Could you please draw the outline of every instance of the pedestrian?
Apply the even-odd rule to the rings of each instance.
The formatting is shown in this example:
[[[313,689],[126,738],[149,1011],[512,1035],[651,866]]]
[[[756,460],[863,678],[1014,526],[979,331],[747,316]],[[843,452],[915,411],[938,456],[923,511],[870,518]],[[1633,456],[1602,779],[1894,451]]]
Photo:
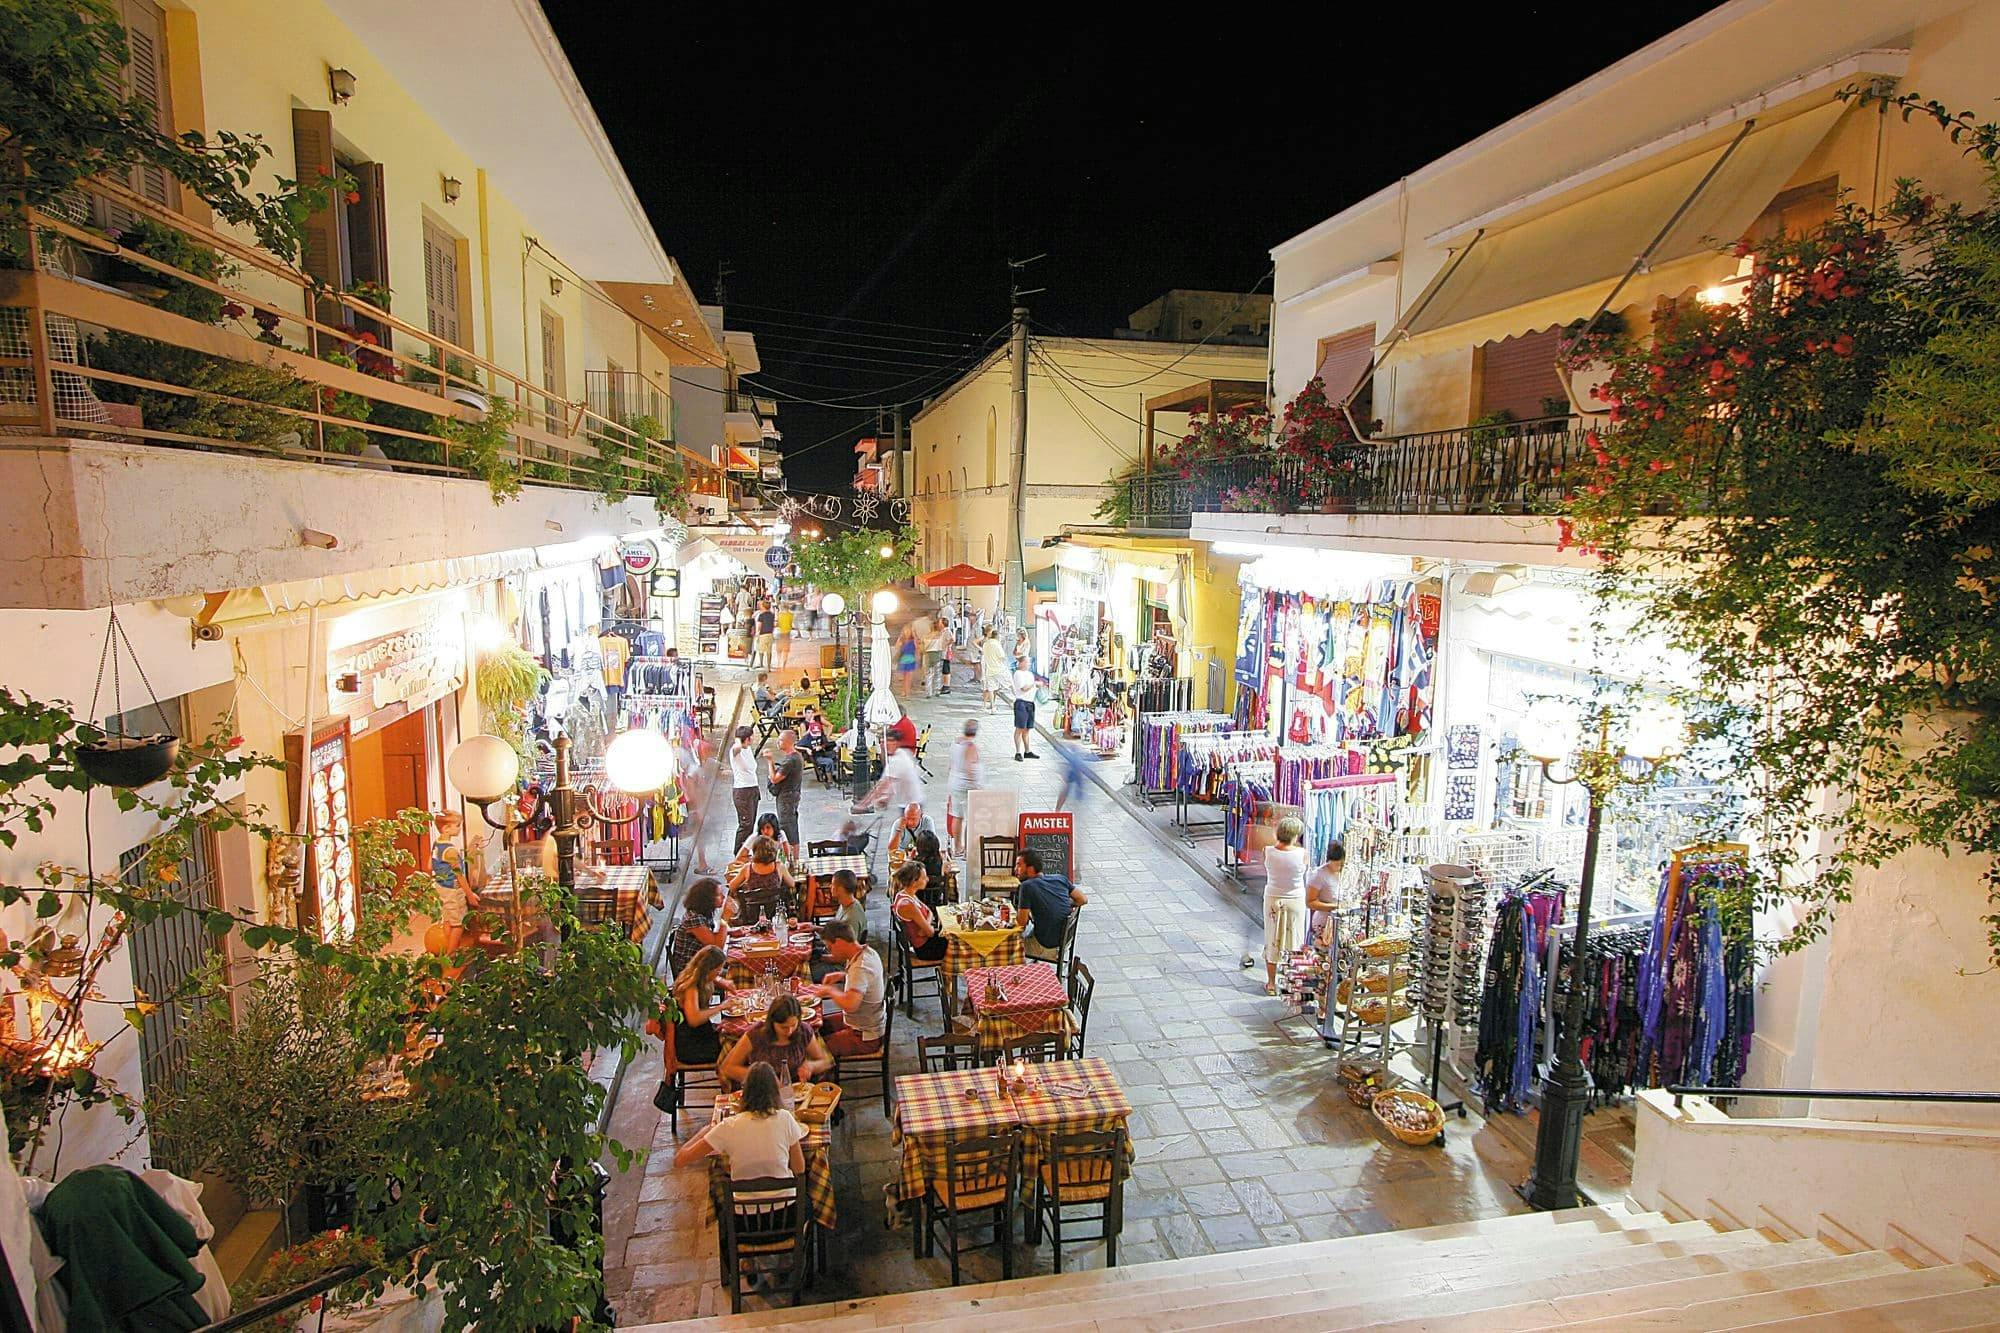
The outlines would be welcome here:
[[[970,792],[985,786],[983,757],[977,742],[979,723],[977,719],[967,719],[964,723],[961,737],[953,743],[949,767],[946,818],[951,854],[956,857],[962,853],[961,836]]]
[[[901,682],[901,691],[906,697],[910,696],[914,688],[916,672],[918,668],[919,650],[913,626],[906,626],[898,641],[896,651],[896,669]]]
[[[1302,945],[1306,920],[1305,881],[1308,855],[1300,843],[1304,823],[1294,815],[1280,819],[1275,830],[1276,844],[1265,851],[1266,882],[1264,896],[1264,959],[1267,969],[1266,995],[1275,995],[1277,964]]]
[[[984,634],[980,652],[980,669],[984,704],[989,709],[994,705],[997,691],[1007,684],[1006,676],[1007,668],[1005,651],[997,632],[988,629]]]
[[[928,629],[923,642],[923,686],[925,697],[935,697],[940,669],[943,659],[944,636],[941,624],[933,623]]]
[[[1036,711],[1035,693],[1036,681],[1032,672],[1023,662],[1013,673],[1014,698],[1012,707],[1013,711],[1015,758],[1016,762],[1040,756],[1030,748],[1030,736],[1035,725]]]
[[[1011,655],[1016,669],[1027,668],[1031,673],[1034,668],[1033,656],[1028,633],[1024,628],[1017,632]]]
[[[804,760],[799,751],[797,732],[788,728],[780,733],[777,753],[770,760],[770,788],[775,800],[779,826],[787,840],[795,847],[800,845],[799,822],[799,807],[803,786]]]
[[[1058,757],[1063,766],[1063,780],[1054,807],[1058,811],[1063,810],[1072,793],[1081,790],[1086,779],[1083,748],[1075,742],[1060,737],[1054,742]]]
[[[753,619],[754,645],[749,664],[753,666],[760,665],[768,668],[774,665],[774,652],[776,629],[776,616],[768,599],[762,599],[759,603]]]
[[[785,662],[788,666],[794,629],[795,615],[792,603],[788,601],[781,604],[776,616],[776,631],[778,643],[782,646]]]
[[[743,724],[737,728],[727,756],[730,769],[737,824],[730,846],[740,846],[750,835],[754,827],[760,799],[760,784],[755,757],[755,727]]]
[[[884,733],[883,740],[885,755],[883,774],[856,808],[862,810],[892,806],[901,809],[914,805],[921,807],[924,800],[923,786],[913,747],[904,744],[895,729]]]

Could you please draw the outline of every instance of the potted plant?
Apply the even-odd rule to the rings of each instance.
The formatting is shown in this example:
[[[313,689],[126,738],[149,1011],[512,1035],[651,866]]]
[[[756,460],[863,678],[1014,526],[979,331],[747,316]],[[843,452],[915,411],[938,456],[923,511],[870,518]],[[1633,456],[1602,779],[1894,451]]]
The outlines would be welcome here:
[[[154,734],[135,736],[107,734],[78,744],[76,754],[78,765],[96,785],[122,789],[140,788],[160,779],[170,772],[179,752],[180,739],[170,734]]]
[[[1575,403],[1587,412],[1607,411],[1609,405],[1602,391],[1613,371],[1613,359],[1628,342],[1628,325],[1623,315],[1616,311],[1605,311],[1585,330],[1586,320],[1577,320],[1565,328],[1557,361],[1570,373],[1570,384]],[[1563,415],[1570,411],[1565,401]]]

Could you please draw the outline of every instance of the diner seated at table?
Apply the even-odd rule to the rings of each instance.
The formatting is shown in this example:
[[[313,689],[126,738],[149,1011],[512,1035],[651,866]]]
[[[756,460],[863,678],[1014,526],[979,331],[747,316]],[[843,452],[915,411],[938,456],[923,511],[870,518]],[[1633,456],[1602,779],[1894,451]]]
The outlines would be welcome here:
[[[688,1166],[711,1155],[724,1159],[731,1179],[737,1181],[803,1177],[806,1169],[802,1146],[808,1131],[783,1107],[778,1078],[771,1065],[759,1062],[747,1072],[736,1113],[705,1127],[675,1152],[675,1166]]]
[[[865,944],[867,939],[865,906],[861,887],[853,871],[841,869],[830,877],[830,890],[835,906],[833,919],[845,922],[853,931],[857,942]]]
[[[681,915],[669,938],[669,961],[672,974],[677,978],[702,947],[727,948],[727,921],[734,908],[717,879],[705,878],[696,881],[689,887],[683,899]]]
[[[929,881],[928,874],[921,861],[914,859],[903,864],[894,874],[895,893],[891,906],[892,920],[902,932],[914,957],[920,961],[933,962],[943,960],[948,942],[939,931],[936,917],[921,896]]]
[[[741,924],[752,924],[771,917],[781,903],[791,901],[797,884],[780,859],[777,844],[767,838],[752,839],[749,858],[742,866],[732,871],[729,882],[738,905],[736,919]]]
[[[679,1012],[671,1036],[677,1061],[684,1065],[708,1065],[716,1062],[721,1052],[721,1038],[715,1022],[723,1007],[723,998],[732,987],[721,975],[726,959],[723,949],[713,946],[703,946],[684,968],[676,971],[674,981],[674,999]]]
[[[832,921],[821,928],[829,955],[844,970],[828,975],[825,982],[813,988],[814,993],[830,1002],[840,1012],[828,1016],[823,1027],[825,1049],[837,1057],[873,1054],[880,1049],[884,1034],[886,985],[880,956],[855,940],[852,930],[844,922]]]
[[[718,1077],[725,1089],[742,1084],[755,1064],[766,1063],[779,1073],[784,1083],[807,1081],[833,1068],[833,1059],[822,1039],[803,1025],[801,1005],[791,994],[782,994],[773,1001],[763,1020],[741,1036],[718,1066]]]
[[[1015,873],[1020,882],[1015,900],[1029,912],[1032,925],[1023,947],[1030,957],[1049,961],[1059,960],[1064,932],[1072,912],[1089,901],[1085,891],[1073,885],[1065,875],[1045,872],[1041,851],[1032,847],[1023,847],[1016,854]]]
[[[743,840],[732,859],[732,869],[748,862],[758,838],[769,838],[777,847],[781,861],[788,863],[796,859],[797,848],[783,833],[777,815],[773,812],[765,812],[758,815],[752,833]]]
[[[920,833],[929,832],[934,840],[936,836],[934,826],[925,814],[923,806],[919,801],[905,806],[891,833],[887,849],[892,853],[907,853],[915,837]]]

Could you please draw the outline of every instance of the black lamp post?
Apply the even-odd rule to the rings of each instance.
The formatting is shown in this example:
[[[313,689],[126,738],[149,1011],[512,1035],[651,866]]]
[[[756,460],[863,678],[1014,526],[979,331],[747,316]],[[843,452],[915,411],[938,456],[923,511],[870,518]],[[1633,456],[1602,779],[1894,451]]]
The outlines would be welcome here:
[[[1588,815],[1582,863],[1571,983],[1556,1058],[1543,1082],[1534,1166],[1530,1178],[1520,1192],[1537,1209],[1554,1210],[1577,1206],[1576,1180],[1583,1124],[1592,1085],[1579,1054],[1588,993],[1584,965],[1604,804],[1620,787],[1646,785],[1655,777],[1667,757],[1678,751],[1685,728],[1678,716],[1661,711],[1644,726],[1629,726],[1625,743],[1612,743],[1612,710],[1599,705],[1592,720],[1596,731],[1590,748],[1576,748],[1574,715],[1556,700],[1538,702],[1522,730],[1522,748],[1540,765],[1547,780],[1560,785],[1581,783],[1589,794]],[[1555,777],[1554,766],[1567,759],[1572,767],[1568,777]],[[1633,761],[1640,766],[1637,772],[1627,771]]]

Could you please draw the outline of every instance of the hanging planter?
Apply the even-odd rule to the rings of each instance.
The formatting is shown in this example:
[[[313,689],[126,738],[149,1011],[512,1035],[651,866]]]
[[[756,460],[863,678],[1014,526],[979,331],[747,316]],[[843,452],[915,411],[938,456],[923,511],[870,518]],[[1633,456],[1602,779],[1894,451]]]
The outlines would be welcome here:
[[[111,706],[111,730],[76,747],[76,763],[95,785],[126,789],[143,787],[168,775],[178,755],[180,740],[171,730],[173,723],[158,700],[114,608],[110,611],[90,717],[105,716],[98,710],[105,674],[108,667],[113,691]],[[146,692],[148,703],[168,731],[138,735],[124,733],[125,708],[122,695],[118,648],[121,643]]]
[[[115,788],[139,788],[159,780],[171,770],[179,751],[180,739],[167,733],[141,736],[107,735],[99,740],[82,744],[77,748],[77,763],[94,784]]]

